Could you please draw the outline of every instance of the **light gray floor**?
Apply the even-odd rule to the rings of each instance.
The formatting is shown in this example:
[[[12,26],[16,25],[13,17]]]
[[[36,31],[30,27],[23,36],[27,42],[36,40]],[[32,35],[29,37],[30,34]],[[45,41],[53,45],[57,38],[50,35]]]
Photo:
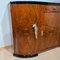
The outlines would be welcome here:
[[[22,58],[14,57],[12,53],[12,51],[9,47],[9,49],[4,48],[0,50],[0,60],[60,60],[60,47],[58,47],[53,49],[52,49],[48,51],[46,51],[42,53],[40,53],[37,57],[29,58]]]

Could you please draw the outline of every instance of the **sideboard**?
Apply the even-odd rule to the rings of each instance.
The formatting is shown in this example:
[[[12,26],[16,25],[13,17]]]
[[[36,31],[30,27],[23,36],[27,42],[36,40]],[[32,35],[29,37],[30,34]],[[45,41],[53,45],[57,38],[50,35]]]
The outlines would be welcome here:
[[[45,51],[52,48],[60,46],[60,4],[56,3],[39,2],[29,1],[14,1],[16,2],[12,2],[10,3],[11,11],[12,24],[13,36],[13,40],[14,52],[14,56],[23,57],[32,57],[37,56],[40,52]]]

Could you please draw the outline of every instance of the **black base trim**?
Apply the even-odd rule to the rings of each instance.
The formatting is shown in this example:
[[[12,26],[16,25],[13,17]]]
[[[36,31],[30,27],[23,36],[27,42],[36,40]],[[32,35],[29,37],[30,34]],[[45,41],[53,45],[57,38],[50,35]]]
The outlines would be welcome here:
[[[38,56],[38,54],[30,55],[22,55],[13,53],[15,54],[12,55],[17,57],[24,58],[29,58]]]
[[[60,46],[60,45],[58,46],[59,48]]]

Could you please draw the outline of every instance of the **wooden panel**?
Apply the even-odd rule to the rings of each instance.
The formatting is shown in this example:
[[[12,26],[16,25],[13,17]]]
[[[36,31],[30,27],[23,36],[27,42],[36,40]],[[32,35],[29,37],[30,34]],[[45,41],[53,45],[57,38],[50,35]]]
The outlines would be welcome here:
[[[35,46],[36,48],[36,41],[33,29],[32,27],[35,21],[34,22],[35,18],[36,14],[35,16],[36,12],[35,14],[36,9],[35,11],[36,7],[37,6],[33,4],[29,5],[31,4],[24,4],[26,5],[22,4],[17,4],[15,5],[11,5],[11,10],[13,18],[12,16],[13,31],[14,33],[13,32],[14,36],[14,44],[15,50],[14,48],[15,52],[15,53],[20,54],[26,54],[24,55],[29,54],[35,54],[37,52]],[[15,15],[16,13],[16,17]],[[25,6],[26,6],[26,7],[25,8]],[[14,11],[13,12],[13,10],[14,10]]]
[[[40,15],[38,17],[40,18],[38,19],[38,35],[39,37],[38,37],[38,40],[39,42],[38,42],[38,48],[37,49],[38,49],[38,51],[40,51],[50,47],[57,46],[58,45],[58,41],[59,41],[59,34],[58,34],[58,29],[57,28],[58,26],[57,26],[57,22],[59,22],[57,20],[58,19],[58,13],[57,12],[58,12],[57,6],[50,6],[50,5],[47,6],[46,4],[45,7],[44,7],[42,12],[40,11],[41,10],[40,7],[38,11],[40,12],[38,14]],[[43,36],[41,36],[41,31],[43,31]],[[44,9],[44,8],[46,8]],[[46,10],[46,11],[45,11]],[[39,49],[38,49],[39,48]]]
[[[58,39],[59,41],[58,36],[57,23],[57,17],[58,19],[57,14],[58,14],[57,11],[58,13],[57,6],[47,6],[48,11],[45,13],[45,21],[46,25],[45,30],[46,42],[47,42],[46,45],[47,43],[46,47],[49,47],[58,45]]]

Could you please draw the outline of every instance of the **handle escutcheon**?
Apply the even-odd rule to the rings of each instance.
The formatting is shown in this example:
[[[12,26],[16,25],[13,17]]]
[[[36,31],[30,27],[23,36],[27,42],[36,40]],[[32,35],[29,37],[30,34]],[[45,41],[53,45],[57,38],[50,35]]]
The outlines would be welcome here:
[[[36,40],[38,37],[38,28],[36,23],[34,23],[33,26],[35,34]]]

